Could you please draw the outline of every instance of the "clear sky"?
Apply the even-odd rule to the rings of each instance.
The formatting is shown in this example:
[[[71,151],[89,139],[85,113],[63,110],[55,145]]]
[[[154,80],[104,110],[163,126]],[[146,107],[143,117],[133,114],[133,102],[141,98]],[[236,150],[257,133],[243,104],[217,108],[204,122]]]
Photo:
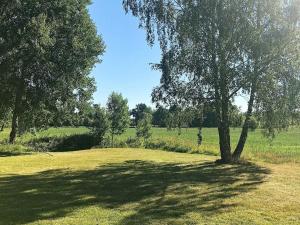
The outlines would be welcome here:
[[[91,16],[95,23],[99,33],[103,38],[106,45],[106,51],[102,58],[103,60],[101,64],[97,64],[91,75],[96,78],[97,86],[97,91],[94,96],[94,102],[105,106],[108,96],[114,91],[122,93],[128,100],[130,108],[134,108],[137,103],[145,103],[151,106],[151,93],[153,88],[159,84],[160,77],[160,73],[151,69],[150,63],[159,63],[161,54],[158,46],[151,47],[147,45],[145,31],[138,28],[139,21],[130,14],[125,14],[122,5],[122,0],[94,0],[92,5],[89,7]],[[245,111],[246,102],[245,98],[237,98],[235,103]]]
[[[153,88],[159,84],[160,77],[160,73],[151,69],[150,63],[158,63],[160,60],[160,49],[156,46],[151,48],[146,42],[145,30],[138,29],[138,20],[129,14],[127,16],[122,7],[122,0],[94,0],[94,2],[90,7],[90,13],[97,27],[99,33],[103,38],[106,45],[106,51],[102,58],[103,62],[97,65],[92,72],[92,76],[96,77],[97,87],[97,91],[93,98],[96,103],[106,104],[107,98],[112,91],[120,92],[128,99],[130,108],[133,108],[136,104],[141,103],[151,104],[151,93]]]

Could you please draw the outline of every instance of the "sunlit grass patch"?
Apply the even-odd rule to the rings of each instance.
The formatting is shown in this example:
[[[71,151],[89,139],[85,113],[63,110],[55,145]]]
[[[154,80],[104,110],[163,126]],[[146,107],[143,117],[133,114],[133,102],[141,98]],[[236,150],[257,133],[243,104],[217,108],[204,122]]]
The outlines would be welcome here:
[[[256,164],[252,163],[237,165],[218,165],[213,162],[217,157],[195,154],[187,154],[139,149],[112,149],[102,150],[94,150],[46,154],[42,153],[28,156],[8,157],[0,157],[0,224],[83,224],[104,224],[125,225],[137,224],[246,224],[298,224],[300,217],[300,176],[300,167],[294,164],[280,164],[274,165],[263,163]]]

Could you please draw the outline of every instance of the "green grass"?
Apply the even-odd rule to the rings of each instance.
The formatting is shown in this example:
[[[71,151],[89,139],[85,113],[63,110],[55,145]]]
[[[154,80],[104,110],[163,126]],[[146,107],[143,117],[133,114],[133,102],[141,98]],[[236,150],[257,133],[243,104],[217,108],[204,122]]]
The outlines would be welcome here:
[[[249,137],[243,155],[247,159],[258,160],[263,160],[269,162],[279,163],[284,162],[300,162],[300,128],[292,128],[286,132],[282,132],[277,135],[275,139],[271,141],[264,137],[261,130],[249,133]],[[207,128],[203,129],[203,145],[199,147],[197,145],[197,129],[182,129],[182,135],[178,136],[176,131],[168,131],[163,128],[154,128],[152,132],[152,140],[157,142],[164,141],[168,143],[166,144],[177,146],[185,146],[190,149],[190,153],[203,153],[215,155],[219,155],[218,136],[216,128]],[[27,134],[18,139],[17,146],[15,147],[5,145],[0,146],[0,152],[9,149],[9,151],[16,149],[15,152],[19,152],[25,149],[22,145],[33,138],[46,137],[63,137],[68,135],[81,134],[88,132],[88,128],[80,127],[78,128],[50,128],[50,129],[39,133],[35,136]],[[231,130],[232,147],[234,148],[240,134],[241,129],[237,128]],[[120,141],[128,139],[127,138],[135,136],[135,129],[130,129],[124,134],[116,139]],[[0,134],[0,141],[8,137],[8,130],[6,130]]]
[[[212,162],[217,158],[210,156],[176,153],[138,149],[134,150],[126,149],[108,149],[46,154],[42,153],[26,156],[0,157],[0,224],[6,225],[15,224],[36,224],[41,225],[48,224],[67,225],[72,224],[131,225],[154,224],[161,225],[168,224],[172,225],[189,224],[259,224],[263,225],[272,224],[299,224],[300,218],[300,167],[296,164],[269,164],[265,163],[237,165],[218,165]]]
[[[266,161],[279,163],[284,162],[300,162],[300,128],[292,128],[289,130],[278,134],[275,139],[270,140],[263,136],[262,130],[258,130],[254,132],[249,132],[249,136],[243,155],[247,159],[258,159]],[[157,139],[164,140],[175,145],[176,144],[183,146],[187,146],[191,148],[193,153],[207,153],[215,155],[219,155],[218,134],[216,128],[203,128],[203,145],[199,147],[197,145],[197,129],[182,129],[182,133],[179,137],[176,130],[168,131],[166,129],[154,128],[152,134],[153,132],[152,138]],[[234,148],[237,143],[241,130],[240,128],[231,128],[231,134],[232,148]],[[135,129],[129,129],[126,134],[122,135],[119,139],[125,139],[129,137],[134,137],[135,133]]]

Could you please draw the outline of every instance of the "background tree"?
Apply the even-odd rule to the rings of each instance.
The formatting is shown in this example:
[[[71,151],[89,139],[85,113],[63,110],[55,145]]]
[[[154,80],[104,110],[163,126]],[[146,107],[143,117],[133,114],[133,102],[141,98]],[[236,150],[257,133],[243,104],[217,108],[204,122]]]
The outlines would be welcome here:
[[[7,127],[11,116],[10,110],[9,110],[5,107],[4,106],[0,106],[0,132],[4,130],[5,127]]]
[[[177,105],[172,105],[169,109],[167,118],[166,123],[168,130],[177,129],[178,133],[178,135],[181,135],[181,133],[184,122],[185,115],[184,114],[184,110]]]
[[[236,105],[230,105],[229,116],[230,126],[233,127],[241,127],[243,123],[244,119],[243,113],[241,111]]]
[[[14,142],[17,133],[19,123],[25,124],[26,121],[31,122],[38,121],[29,119],[20,121],[32,112],[36,114],[47,111],[54,112],[62,105],[74,98],[74,93],[86,88],[93,80],[87,76],[96,62],[99,62],[98,56],[104,52],[104,46],[89,15],[87,7],[90,2],[89,0],[55,0],[50,2],[45,0],[30,0],[26,1],[10,0],[5,0],[0,3],[1,14],[0,19],[0,66],[1,74],[4,78],[4,82],[1,82],[6,91],[7,99],[12,99],[12,101],[6,104],[13,111],[12,122],[12,128],[10,136],[10,143]],[[37,126],[38,124],[28,125],[22,127],[26,127]]]
[[[167,93],[180,93],[185,96],[189,96],[189,92],[181,91],[181,87],[185,87],[184,90],[191,91],[193,98],[199,102],[212,101],[216,113],[220,147],[221,161],[226,163],[239,160],[248,136],[249,122],[252,116],[255,103],[260,102],[261,108],[270,109],[264,111],[273,112],[271,105],[278,105],[275,101],[281,101],[282,106],[286,99],[280,97],[285,84],[298,77],[294,73],[285,74],[286,66],[293,67],[299,51],[299,1],[270,0],[240,0],[234,1],[212,0],[181,1],[169,0],[124,0],[123,4],[126,11],[131,11],[133,15],[140,19],[140,26],[146,30],[148,43],[153,45],[157,33],[163,56],[159,68],[162,72],[161,87],[167,91],[165,97],[171,100],[175,96]],[[249,96],[248,108],[239,141],[233,153],[231,148],[230,129],[230,104],[241,91]],[[161,97],[161,92],[155,90],[155,96]],[[269,114],[273,120],[278,120],[273,114]],[[182,99],[180,95],[175,98]],[[289,112],[285,111],[284,116]]]
[[[159,107],[155,110],[154,109],[153,116],[153,125],[155,126],[162,127],[166,127],[166,121],[168,114],[168,110],[165,108],[161,106],[157,106]]]
[[[258,128],[259,124],[257,120],[256,121],[255,117],[253,117],[249,120],[248,125],[249,129],[252,131],[254,131]]]
[[[152,123],[152,116],[151,114],[146,112],[141,118],[138,122],[137,125],[136,130],[136,134],[138,138],[143,138],[144,140],[145,141],[150,138],[152,134],[151,135]]]
[[[114,142],[114,136],[123,134],[129,126],[130,124],[130,118],[129,113],[128,100],[123,98],[124,97],[120,94],[114,92],[109,96],[107,104],[107,108],[110,124],[110,131],[112,143],[113,146]]]
[[[300,79],[296,80],[294,81],[296,82],[291,82],[288,88],[289,104],[289,110],[292,114],[291,119],[291,125],[295,126],[300,125]],[[300,72],[299,75],[300,77]]]
[[[83,79],[81,83],[77,85],[77,88],[72,91],[72,89],[67,90],[61,98],[59,91],[56,99],[60,99],[54,103],[53,109],[53,119],[52,126],[75,126],[84,125],[84,120],[90,116],[90,118],[93,117],[93,112],[92,101],[92,96],[96,89],[95,84],[93,79],[88,77],[85,79]]]
[[[132,117],[133,115],[134,125],[135,126],[137,126],[138,122],[139,121],[147,114],[152,114],[152,109],[145,104],[141,103],[139,104],[137,104],[135,108],[131,110],[130,114],[131,114]]]
[[[98,105],[94,105],[94,111],[93,118],[91,126],[91,130],[92,134],[94,137],[96,144],[103,144],[103,141],[107,132],[109,131],[110,125],[109,119],[105,108],[103,108]]]

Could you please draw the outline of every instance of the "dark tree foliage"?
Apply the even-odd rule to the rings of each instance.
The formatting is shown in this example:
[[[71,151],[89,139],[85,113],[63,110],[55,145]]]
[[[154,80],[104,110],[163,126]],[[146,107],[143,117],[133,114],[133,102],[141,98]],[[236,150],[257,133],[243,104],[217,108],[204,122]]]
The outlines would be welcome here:
[[[104,52],[104,46],[89,15],[87,7],[90,2],[89,0],[28,0],[24,1],[14,0],[1,0],[0,5],[0,71],[1,75],[0,90],[1,97],[0,103],[13,111],[12,122],[12,129],[9,142],[14,142],[20,124],[24,129],[43,126],[52,120],[55,124],[59,120],[52,115],[61,116],[75,111],[82,112],[82,103],[91,97],[91,92],[95,89],[93,79],[87,76],[95,63],[99,62],[98,56]]]
[[[154,109],[152,122],[154,126],[162,127],[166,127],[166,120],[168,116],[168,109],[165,108],[161,106],[159,106],[155,111]]]
[[[131,110],[131,112],[130,113],[133,118],[134,122],[134,126],[137,126],[138,122],[139,121],[144,118],[144,116],[148,114],[152,114],[152,109],[145,104],[141,103],[139,104],[137,104],[135,108]]]

